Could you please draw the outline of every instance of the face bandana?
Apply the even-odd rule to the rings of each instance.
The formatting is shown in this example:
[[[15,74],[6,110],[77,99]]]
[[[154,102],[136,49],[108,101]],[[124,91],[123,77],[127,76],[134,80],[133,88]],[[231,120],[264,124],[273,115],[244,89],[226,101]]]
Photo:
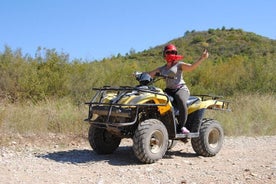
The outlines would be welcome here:
[[[176,61],[180,61],[181,60],[185,57],[181,55],[168,54],[165,56],[165,60],[169,63]]]

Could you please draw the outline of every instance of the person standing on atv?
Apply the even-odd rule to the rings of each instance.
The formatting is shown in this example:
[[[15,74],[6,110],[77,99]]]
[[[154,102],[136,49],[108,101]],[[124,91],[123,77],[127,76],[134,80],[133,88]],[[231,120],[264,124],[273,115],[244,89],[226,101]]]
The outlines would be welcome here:
[[[169,76],[169,78],[166,78],[166,87],[165,92],[169,95],[173,97],[176,102],[179,112],[179,116],[178,120],[179,126],[177,131],[187,135],[190,131],[185,127],[188,111],[186,103],[190,95],[190,92],[184,81],[183,76],[183,72],[191,71],[197,68],[203,61],[209,57],[209,54],[207,50],[204,50],[200,58],[192,64],[186,63],[181,61],[184,57],[180,55],[177,55],[177,50],[176,46],[172,44],[169,44],[164,47],[163,52],[163,56],[167,63],[164,65],[155,69],[155,70],[148,72],[153,79],[158,73]]]

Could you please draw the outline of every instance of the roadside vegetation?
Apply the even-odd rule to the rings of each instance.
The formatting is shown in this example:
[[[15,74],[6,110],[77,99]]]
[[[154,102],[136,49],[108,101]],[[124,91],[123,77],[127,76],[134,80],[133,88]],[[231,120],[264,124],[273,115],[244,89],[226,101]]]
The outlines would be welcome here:
[[[92,93],[91,88],[106,85],[118,86],[123,85],[133,86],[137,84],[131,74],[135,71],[148,71],[164,63],[162,59],[162,49],[164,45],[160,45],[137,53],[132,49],[124,55],[111,56],[100,61],[85,61],[81,59],[70,60],[69,54],[59,53],[54,49],[38,48],[34,57],[23,55],[20,49],[14,50],[5,45],[4,52],[0,52],[0,134],[12,134],[17,133],[21,134],[36,133],[68,133],[80,135],[86,133],[87,126],[83,121],[87,114],[87,108],[83,103],[91,99]],[[182,37],[169,41],[179,47],[179,53],[185,55],[185,62],[192,62],[199,57],[204,48],[209,49],[210,57],[199,68],[192,73],[185,73],[185,79],[193,94],[215,94],[224,96],[231,101],[232,112],[227,113],[215,112],[210,112],[210,116],[216,116],[223,124],[226,135],[276,135],[276,118],[275,114],[276,106],[276,63],[276,41],[238,29],[223,29],[211,29],[202,32],[186,31]],[[164,87],[164,82],[158,82],[158,87]]]
[[[1,128],[0,133],[4,135],[20,134],[23,135],[31,135],[36,134],[41,135],[49,133],[57,133],[74,135],[79,136],[86,136],[89,127],[87,123],[83,121],[87,116],[87,106],[83,104],[79,105],[74,104],[73,102],[67,99],[62,99],[56,100],[53,99],[41,101],[35,104],[31,103],[2,103],[0,109],[0,126]],[[276,95],[262,94],[238,94],[228,98],[231,102],[231,112],[209,111],[207,114],[209,118],[214,118],[221,122],[227,136],[253,136],[276,135],[276,118],[275,114],[276,110]]]

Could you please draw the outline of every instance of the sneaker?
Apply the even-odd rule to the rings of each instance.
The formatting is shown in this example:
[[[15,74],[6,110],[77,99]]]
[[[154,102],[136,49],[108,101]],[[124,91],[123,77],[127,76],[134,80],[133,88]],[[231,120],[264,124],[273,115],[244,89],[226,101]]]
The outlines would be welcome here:
[[[181,129],[181,133],[184,134],[189,134],[190,132],[186,127],[182,127]]]

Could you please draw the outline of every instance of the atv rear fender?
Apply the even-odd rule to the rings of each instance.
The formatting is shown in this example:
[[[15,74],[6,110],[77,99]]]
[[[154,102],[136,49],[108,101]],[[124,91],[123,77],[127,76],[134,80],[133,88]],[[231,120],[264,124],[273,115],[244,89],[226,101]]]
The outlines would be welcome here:
[[[200,100],[196,102],[189,106],[188,110],[188,114],[190,114],[198,110],[203,109],[220,110],[230,111],[229,107],[229,103],[230,102],[220,99],[224,97],[221,96],[205,95],[192,95],[198,97]]]

